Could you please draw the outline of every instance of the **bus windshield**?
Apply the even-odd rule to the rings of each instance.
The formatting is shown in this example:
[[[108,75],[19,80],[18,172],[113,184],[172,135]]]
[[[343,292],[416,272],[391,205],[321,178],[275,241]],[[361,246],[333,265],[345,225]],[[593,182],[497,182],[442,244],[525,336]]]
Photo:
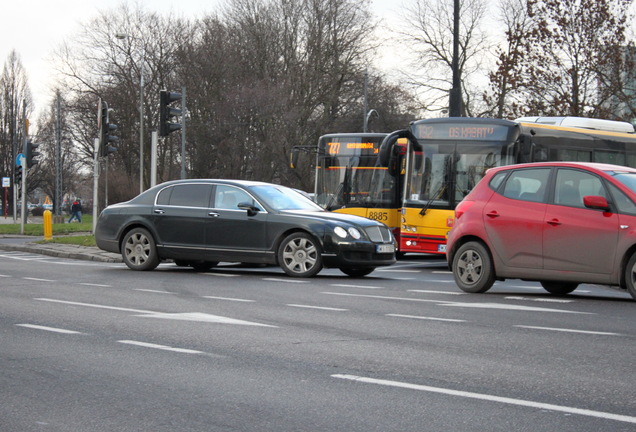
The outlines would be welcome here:
[[[328,210],[332,210],[350,207],[364,207],[368,208],[387,207],[396,205],[396,198],[395,193],[397,185],[396,178],[389,175],[387,168],[378,165],[378,152],[381,143],[386,134],[333,134],[320,137],[318,148],[316,183],[316,201],[319,205]]]
[[[455,142],[428,140],[422,140],[422,152],[415,152],[411,154],[412,159],[405,199],[407,203],[427,208],[446,209],[453,209],[468,193],[484,175],[487,169],[497,166],[512,163],[512,158],[507,153],[507,147],[500,142]]]

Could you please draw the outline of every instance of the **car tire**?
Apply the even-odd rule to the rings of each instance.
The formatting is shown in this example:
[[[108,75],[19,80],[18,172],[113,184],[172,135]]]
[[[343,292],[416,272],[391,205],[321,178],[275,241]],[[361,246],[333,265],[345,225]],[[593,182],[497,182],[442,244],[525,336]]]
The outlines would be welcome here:
[[[625,284],[627,290],[634,300],[636,300],[636,253],[634,253],[629,260],[625,269]]]
[[[278,252],[278,261],[280,266],[287,275],[294,277],[312,277],[322,270],[323,265],[320,245],[314,238],[307,234],[302,232],[295,232],[286,237],[281,243]]]
[[[124,263],[132,270],[145,271],[156,269],[160,261],[154,240],[151,234],[145,228],[134,228],[126,234],[122,242],[121,251]]]
[[[495,275],[494,268],[490,254],[484,245],[478,242],[472,241],[464,244],[459,248],[454,256],[452,268],[455,281],[459,288],[465,292],[472,293],[483,293],[489,290],[495,282]]]
[[[340,270],[347,275],[351,277],[363,277],[371,273],[375,270],[375,267],[341,267]]]
[[[194,261],[196,262],[191,262],[190,265],[194,270],[200,272],[204,272],[209,270],[217,266],[218,265],[218,261]]]
[[[578,287],[578,283],[565,282],[557,281],[541,281],[540,283],[545,290],[551,294],[557,296],[564,296],[571,293]]]

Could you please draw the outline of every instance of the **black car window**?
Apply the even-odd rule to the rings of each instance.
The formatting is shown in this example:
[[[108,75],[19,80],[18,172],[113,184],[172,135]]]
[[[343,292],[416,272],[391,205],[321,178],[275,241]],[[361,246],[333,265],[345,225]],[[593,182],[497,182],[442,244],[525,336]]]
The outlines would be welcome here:
[[[262,207],[245,191],[236,187],[227,185],[217,185],[214,197],[214,208],[221,209],[227,209],[238,210],[238,204],[246,203],[250,205],[258,207],[262,211]]]
[[[169,205],[170,201],[170,197],[172,192],[174,188],[172,187],[167,187],[160,191],[160,192],[157,197],[157,205]]]
[[[619,212],[620,213],[625,214],[636,215],[636,204],[625,194],[621,191],[614,185],[610,184],[609,186],[613,200]]]
[[[211,185],[205,184],[187,184],[183,185],[174,185],[170,196],[169,205],[175,206],[208,208],[211,189]]]
[[[508,178],[506,182],[502,193],[505,197],[519,200],[535,202],[543,202],[550,172],[550,168],[540,168],[536,169],[522,169],[513,171]]]
[[[584,208],[583,201],[583,197],[593,195],[608,198],[600,178],[593,174],[581,170],[560,168],[557,172],[555,187],[555,191],[554,204]]]

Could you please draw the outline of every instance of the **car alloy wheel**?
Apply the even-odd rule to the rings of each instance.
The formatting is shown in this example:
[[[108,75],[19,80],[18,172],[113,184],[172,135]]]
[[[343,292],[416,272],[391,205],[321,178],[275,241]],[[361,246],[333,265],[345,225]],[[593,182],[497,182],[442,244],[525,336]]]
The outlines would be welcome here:
[[[481,243],[472,241],[466,243],[460,247],[454,257],[452,266],[454,278],[459,288],[466,292],[473,293],[482,293],[491,288],[495,280],[495,275],[491,257],[487,250]]]
[[[152,270],[158,266],[159,260],[154,240],[149,232],[143,228],[135,228],[126,234],[122,243],[122,255],[124,262],[130,269],[143,271],[148,270]]]
[[[296,277],[311,277],[317,274],[322,268],[322,258],[319,245],[312,237],[305,233],[299,232],[288,235],[282,242],[278,252],[278,256],[279,264],[286,274]]]

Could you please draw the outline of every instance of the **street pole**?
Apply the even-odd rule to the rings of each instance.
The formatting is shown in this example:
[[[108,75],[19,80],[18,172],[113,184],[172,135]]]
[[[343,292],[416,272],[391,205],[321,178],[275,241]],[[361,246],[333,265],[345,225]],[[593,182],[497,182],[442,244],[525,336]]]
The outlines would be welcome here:
[[[95,234],[98,212],[98,188],[99,168],[98,159],[99,155],[100,139],[95,137],[94,142],[94,164],[93,187],[93,216],[92,233]]]
[[[186,169],[185,165],[186,153],[185,149],[186,137],[186,119],[185,121],[187,111],[186,106],[186,88],[185,85],[182,89],[182,94],[181,107],[182,111],[181,118],[181,175],[180,179],[186,179]]]
[[[139,133],[140,141],[140,193],[144,192],[144,155],[143,147],[144,114],[144,72],[145,50],[145,45],[142,45],[142,53],[140,71],[140,129]]]
[[[157,175],[157,152],[158,138],[158,134],[157,130],[151,130],[151,170],[150,187],[154,187],[156,185]]]
[[[449,95],[449,117],[461,117],[461,102],[462,98],[461,91],[461,81],[459,71],[459,37],[460,5],[459,0],[454,0],[454,17],[453,40],[452,74],[452,88]]]

